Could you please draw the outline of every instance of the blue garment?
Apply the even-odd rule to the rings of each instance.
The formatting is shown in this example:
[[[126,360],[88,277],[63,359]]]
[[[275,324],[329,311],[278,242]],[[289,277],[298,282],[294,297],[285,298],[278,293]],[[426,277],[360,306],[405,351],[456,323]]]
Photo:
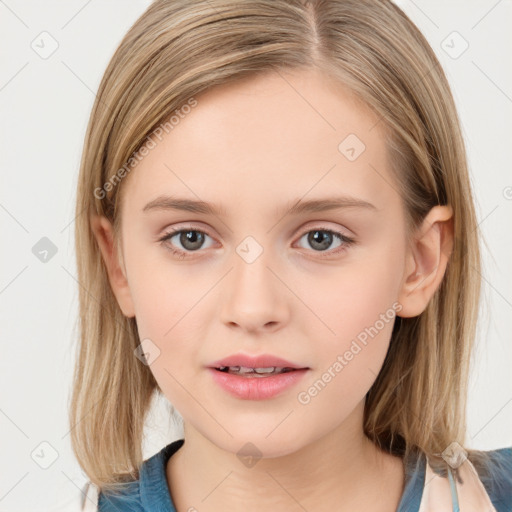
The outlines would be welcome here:
[[[169,490],[166,477],[166,466],[169,459],[183,444],[185,440],[181,439],[168,444],[161,451],[144,461],[141,468],[139,480],[131,482],[126,491],[120,496],[113,497],[100,493],[98,503],[98,512],[176,512]],[[492,461],[496,463],[496,472],[493,479],[485,478],[478,469],[483,484],[497,512],[512,512],[512,447],[489,451]],[[426,459],[424,455],[416,452],[405,461],[405,488],[397,512],[418,512],[425,482]],[[457,512],[458,508],[456,493],[453,497],[453,510]],[[453,476],[449,474],[451,484]]]

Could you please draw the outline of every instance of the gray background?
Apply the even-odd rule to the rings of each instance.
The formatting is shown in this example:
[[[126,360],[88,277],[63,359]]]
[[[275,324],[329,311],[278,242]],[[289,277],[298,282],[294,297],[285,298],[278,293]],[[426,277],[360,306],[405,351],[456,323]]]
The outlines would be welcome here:
[[[44,1],[0,0],[0,96],[2,140],[0,198],[0,227],[2,235],[0,275],[1,356],[0,361],[0,512],[78,510],[85,477],[71,453],[67,413],[76,337],[73,330],[77,309],[77,284],[73,245],[74,197],[80,155],[88,117],[102,73],[124,33],[149,4],[148,0],[92,0]],[[512,310],[511,264],[512,201],[511,148],[512,76],[510,58],[511,0],[474,1],[402,0],[398,2],[424,32],[439,57],[451,83],[462,120],[476,198],[479,227],[488,245],[483,247],[483,297],[477,347],[471,379],[468,419],[469,431],[467,443],[472,448],[489,449],[512,445],[512,382],[510,378]],[[165,401],[156,402],[147,427],[146,458],[180,435],[169,421]]]

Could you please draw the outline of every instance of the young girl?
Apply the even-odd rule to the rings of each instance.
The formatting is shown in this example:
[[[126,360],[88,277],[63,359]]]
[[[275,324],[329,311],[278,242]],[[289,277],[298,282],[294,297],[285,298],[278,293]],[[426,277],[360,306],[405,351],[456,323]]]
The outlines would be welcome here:
[[[464,146],[449,85],[436,57],[423,36],[401,10],[388,0],[259,0],[158,0],[137,20],[117,49],[101,82],[86,136],[77,195],[76,247],[80,288],[81,337],[70,416],[74,452],[89,479],[83,510],[208,512],[226,510],[425,512],[450,510],[503,512],[512,510],[512,448],[481,452],[467,447],[465,413],[468,373],[479,304],[480,252]],[[183,418],[183,437],[143,461],[142,446],[145,418],[155,394],[162,394]]]

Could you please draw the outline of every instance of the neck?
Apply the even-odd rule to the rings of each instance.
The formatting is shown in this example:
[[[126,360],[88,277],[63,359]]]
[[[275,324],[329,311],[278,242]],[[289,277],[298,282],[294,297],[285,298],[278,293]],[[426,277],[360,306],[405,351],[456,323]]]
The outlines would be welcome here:
[[[225,511],[226,503],[233,512],[249,512],[271,508],[282,510],[306,510],[311,511],[332,509],[341,512],[358,509],[381,511],[396,511],[403,489],[404,471],[401,459],[382,452],[364,434],[362,428],[363,403],[341,426],[295,451],[278,457],[240,458],[237,454],[220,448],[185,422],[185,443],[169,460],[167,467],[167,479],[173,500],[178,512],[197,509],[203,512]]]

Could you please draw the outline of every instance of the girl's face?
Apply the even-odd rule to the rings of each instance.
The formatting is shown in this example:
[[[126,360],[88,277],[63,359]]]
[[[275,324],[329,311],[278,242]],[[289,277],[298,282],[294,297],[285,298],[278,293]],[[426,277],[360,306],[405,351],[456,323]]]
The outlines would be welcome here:
[[[436,273],[418,288],[419,262],[407,251],[404,213],[377,118],[341,87],[315,71],[297,71],[260,77],[217,88],[195,98],[198,104],[174,120],[172,131],[151,137],[156,143],[123,183],[122,224],[122,274],[110,274],[111,283],[124,315],[135,316],[144,351],[149,353],[150,368],[164,394],[182,415],[186,425],[216,445],[234,453],[250,441],[265,458],[291,453],[348,424],[360,431],[365,395],[377,377],[387,351],[395,317],[419,315],[428,300],[426,285],[437,287]],[[211,364],[233,354],[277,356],[305,369],[289,388],[263,400],[233,395],[217,383]],[[425,263],[437,268],[439,260],[425,258]]]

